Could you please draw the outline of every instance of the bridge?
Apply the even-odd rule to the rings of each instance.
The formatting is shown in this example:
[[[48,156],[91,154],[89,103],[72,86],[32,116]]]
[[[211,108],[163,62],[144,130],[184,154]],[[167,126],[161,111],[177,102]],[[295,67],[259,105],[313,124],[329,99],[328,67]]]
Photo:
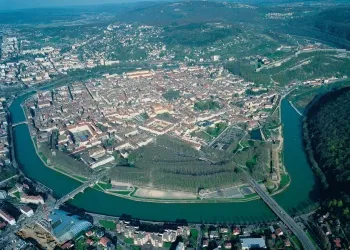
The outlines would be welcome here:
[[[281,220],[281,221],[285,223],[297,238],[298,238],[302,245],[305,250],[316,250],[316,248],[311,240],[299,225],[286,213],[271,196],[267,194],[263,188],[254,180],[250,178],[250,180],[249,181],[252,187],[261,198],[270,208]]]
[[[28,124],[28,122],[26,121],[21,121],[23,122],[19,122],[12,124],[12,128],[13,127],[23,124]]]
[[[64,203],[70,199],[72,199],[78,194],[82,192],[87,188],[90,186],[94,185],[97,182],[104,176],[105,176],[110,169],[105,169],[89,180],[88,180],[78,187],[62,197],[58,200],[57,200],[55,204],[55,208],[57,209]]]

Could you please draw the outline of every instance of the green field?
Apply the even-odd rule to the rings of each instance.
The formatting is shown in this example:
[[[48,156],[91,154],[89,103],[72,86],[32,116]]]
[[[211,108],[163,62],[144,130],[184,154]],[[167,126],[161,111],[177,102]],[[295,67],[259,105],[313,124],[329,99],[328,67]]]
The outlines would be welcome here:
[[[140,246],[132,245],[130,246],[132,250],[141,250],[141,247]]]
[[[194,109],[198,111],[213,110],[220,109],[220,104],[218,102],[211,100],[206,100],[204,101],[200,101],[195,103],[194,105]]]
[[[209,142],[213,140],[213,137],[207,133],[203,131],[198,131],[200,132],[196,132],[195,135],[195,136],[204,140],[204,141]]]
[[[190,230],[191,238],[194,238],[192,239],[197,240],[198,236],[198,230],[197,229],[191,228]]]
[[[206,130],[207,134],[208,134],[213,137],[218,137],[227,127],[227,123],[222,122],[215,124],[215,127],[210,127]]]
[[[287,174],[281,174],[281,179],[279,187],[279,189],[283,189],[285,186],[289,184],[290,180],[290,176]]]
[[[333,51],[314,51],[310,52],[303,52],[278,66],[262,69],[258,72],[255,71],[255,67],[248,63],[236,62],[229,63],[227,67],[233,74],[240,75],[246,80],[267,86],[271,84],[271,80],[280,84],[281,85],[286,85],[293,82],[311,80],[318,78],[341,77],[344,75],[350,75],[350,58],[342,56],[338,53]]]
[[[114,221],[106,220],[99,220],[99,224],[105,228],[105,229],[110,230],[115,230],[116,228],[116,223]]]
[[[133,238],[125,238],[124,241],[126,244],[133,244],[134,242]]]
[[[302,248],[302,245],[298,239],[294,234],[290,239],[291,239],[291,240],[297,247]]]
[[[309,232],[307,231],[306,233],[309,238],[312,242],[317,249],[318,247],[315,241]]]
[[[13,194],[16,198],[20,199],[21,198],[21,194],[18,190],[17,192],[14,192]]]
[[[163,248],[170,249],[170,248],[172,245],[172,243],[170,242],[164,242],[163,244]]]
[[[105,190],[107,189],[111,189],[112,188],[112,184],[108,183],[105,183],[99,182],[98,185]]]
[[[0,181],[6,180],[7,179],[15,175],[16,173],[15,169],[11,167],[2,166],[1,168],[0,175]]]
[[[84,237],[80,239],[75,242],[75,249],[78,250],[84,250],[88,248],[88,246]]]

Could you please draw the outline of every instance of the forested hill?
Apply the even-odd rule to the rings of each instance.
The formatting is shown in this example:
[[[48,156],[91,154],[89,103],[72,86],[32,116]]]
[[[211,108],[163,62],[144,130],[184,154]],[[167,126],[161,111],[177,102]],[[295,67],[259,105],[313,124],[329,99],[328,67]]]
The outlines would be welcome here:
[[[306,149],[310,157],[311,162],[316,172],[321,178],[323,183],[327,190],[326,194],[328,199],[337,199],[339,209],[338,211],[339,215],[349,219],[350,197],[350,87],[346,87],[338,90],[333,91],[321,97],[310,106],[307,113],[307,117],[304,123],[304,137],[306,144]]]
[[[321,31],[346,40],[350,41],[350,8],[337,8],[335,9],[327,10],[322,12],[315,17],[315,27]]]

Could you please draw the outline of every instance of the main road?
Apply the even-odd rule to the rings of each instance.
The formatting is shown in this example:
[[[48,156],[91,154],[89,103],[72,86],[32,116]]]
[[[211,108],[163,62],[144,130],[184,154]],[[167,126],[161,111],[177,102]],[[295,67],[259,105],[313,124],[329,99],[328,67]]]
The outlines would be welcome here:
[[[249,181],[252,187],[261,198],[271,209],[289,228],[296,236],[298,238],[302,245],[305,250],[316,250],[316,248],[313,243],[307,235],[299,225],[286,213],[271,196],[267,194],[263,188],[254,180],[250,178],[250,180]]]

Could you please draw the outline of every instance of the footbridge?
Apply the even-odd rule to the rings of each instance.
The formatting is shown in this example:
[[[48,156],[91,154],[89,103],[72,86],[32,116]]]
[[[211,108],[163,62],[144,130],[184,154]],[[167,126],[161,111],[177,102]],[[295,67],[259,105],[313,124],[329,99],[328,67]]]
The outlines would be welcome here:
[[[277,202],[268,194],[266,192],[256,181],[251,178],[250,177],[249,181],[252,187],[261,198],[270,208],[288,227],[299,240],[305,250],[316,250],[316,248],[311,240],[303,230],[287,213],[283,208],[279,206]]]
[[[82,192],[87,188],[94,185],[95,184],[103,177],[108,173],[110,169],[105,169],[94,176],[90,179],[86,181],[81,185],[67,194],[62,197],[58,200],[57,200],[55,204],[55,208],[57,209],[64,203],[70,199],[72,199],[78,194]]]

